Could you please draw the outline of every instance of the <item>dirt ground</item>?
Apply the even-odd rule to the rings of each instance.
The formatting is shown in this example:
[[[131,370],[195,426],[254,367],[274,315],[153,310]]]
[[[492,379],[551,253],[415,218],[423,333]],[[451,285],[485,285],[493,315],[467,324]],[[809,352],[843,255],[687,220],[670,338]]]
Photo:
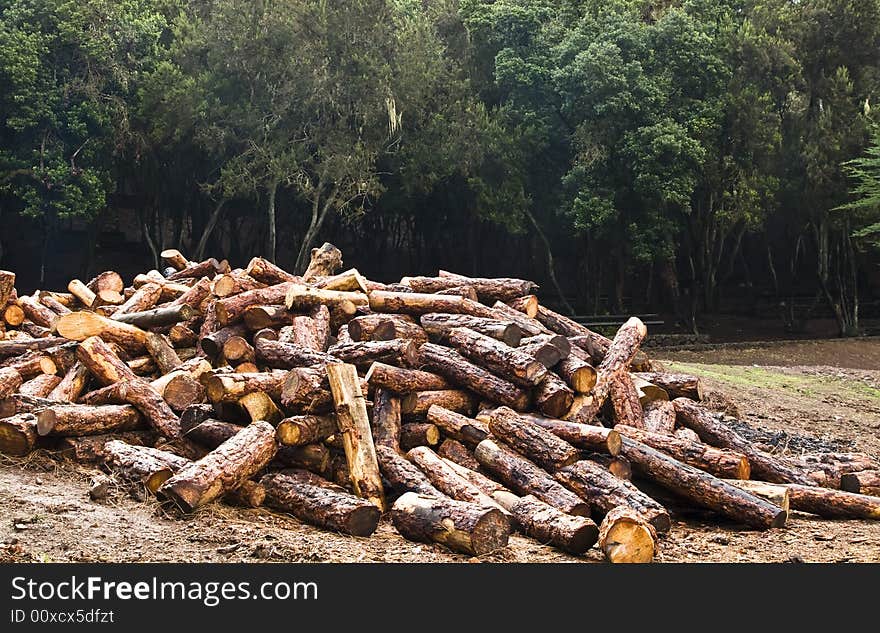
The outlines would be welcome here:
[[[288,516],[262,509],[242,510],[216,503],[190,517],[180,517],[152,500],[134,500],[122,490],[113,491],[108,499],[93,503],[86,493],[89,477],[96,472],[39,452],[25,459],[0,458],[0,562],[58,561],[77,562],[492,562],[600,562],[602,558],[595,548],[582,557],[568,556],[527,538],[513,536],[508,549],[476,559],[450,553],[442,547],[409,542],[398,536],[386,518],[370,539],[327,533]],[[811,435],[842,448],[880,455],[880,339],[852,341],[804,342],[680,352],[657,350],[652,353],[671,369],[696,373],[704,377],[710,400],[755,427],[781,433],[783,450],[798,451],[797,435]],[[880,562],[880,522],[822,520],[795,512],[785,528],[762,532],[748,530],[708,515],[675,516],[671,531],[659,540],[658,562]]]

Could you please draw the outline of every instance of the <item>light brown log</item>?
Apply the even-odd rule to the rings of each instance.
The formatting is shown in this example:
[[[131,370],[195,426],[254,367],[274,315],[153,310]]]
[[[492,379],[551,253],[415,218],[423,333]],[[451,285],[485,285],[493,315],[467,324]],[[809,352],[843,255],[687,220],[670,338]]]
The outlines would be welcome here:
[[[445,458],[442,460],[456,473],[485,494],[492,498],[496,503],[509,512],[511,512],[513,506],[520,498],[498,482],[489,478],[482,473],[459,464],[452,460]],[[511,514],[508,518],[513,522],[513,518]]]
[[[169,330],[168,337],[172,345],[178,348],[195,346],[198,342],[198,334],[191,329],[187,325],[181,324],[175,324]]]
[[[731,450],[715,448],[702,443],[696,443],[670,435],[661,434],[623,425],[617,425],[613,428],[624,437],[649,446],[668,455],[677,460],[721,478],[746,480],[750,478],[751,471],[748,459],[742,454]],[[631,444],[624,439],[621,454],[625,456]]]
[[[179,369],[164,375],[149,384],[168,404],[172,410],[181,412],[191,405],[204,401],[206,393],[205,387],[186,370]]]
[[[320,278],[313,283],[316,287],[331,290],[336,290],[359,291],[365,293],[370,292],[370,282],[363,277],[355,267],[346,271],[333,275]]]
[[[288,374],[283,371],[272,371],[270,372],[240,374],[234,373],[212,375],[206,378],[204,382],[209,400],[214,403],[224,401],[228,402],[237,401],[246,394],[261,391],[266,393],[272,398],[280,398],[285,380]]]
[[[402,451],[407,451],[415,447],[423,446],[427,447],[436,446],[439,442],[440,435],[439,428],[432,423],[420,422],[408,423],[401,425],[399,445]]]
[[[58,367],[52,359],[47,353],[38,351],[30,351],[19,357],[6,359],[3,363],[3,369],[15,369],[23,380],[28,380],[40,374],[53,374],[58,371]]]
[[[579,452],[572,445],[525,417],[520,416],[510,408],[501,407],[487,413],[489,429],[494,436],[509,445],[518,452],[545,469],[554,470],[570,465],[579,459]]]
[[[20,339],[4,340],[0,341],[0,358],[15,356],[19,356],[29,351],[43,350],[67,343],[67,339],[62,337],[49,337],[45,338],[41,338],[18,340]]]
[[[322,441],[339,431],[335,418],[331,416],[302,415],[283,419],[276,425],[276,440],[283,445],[298,446]]]
[[[364,293],[321,289],[301,284],[291,283],[285,293],[284,304],[289,310],[298,311],[310,310],[322,304],[330,308],[337,308],[350,315],[354,315],[354,309],[368,307],[368,297]]]
[[[216,318],[220,326],[228,326],[241,318],[248,307],[256,305],[278,305],[284,303],[284,299],[288,290],[294,282],[283,282],[278,284],[244,292],[218,300],[214,303]]]
[[[534,390],[533,395],[534,402],[539,411],[545,415],[558,418],[567,414],[574,403],[574,392],[555,374],[550,372]]]
[[[115,313],[111,318],[122,323],[126,323],[144,329],[156,328],[171,325],[192,319],[195,314],[195,309],[186,304],[159,307],[141,311],[120,314]]]
[[[522,330],[513,322],[509,320],[501,320],[478,317],[462,314],[427,313],[420,316],[420,323],[430,337],[436,341],[444,342],[450,331],[458,327],[465,327],[498,340],[511,347],[517,347],[522,339]]]
[[[549,431],[577,448],[616,456],[620,453],[621,443],[620,434],[615,430],[593,425],[588,425],[550,418],[530,413],[521,413],[520,417]],[[477,417],[483,419],[483,412]]]
[[[256,391],[244,395],[238,401],[239,405],[246,411],[251,421],[264,420],[274,425],[281,421],[285,416],[267,393],[260,391]]]
[[[821,453],[817,454],[805,454],[794,457],[782,458],[801,471],[817,485],[825,487],[838,489],[842,488],[842,479],[845,475],[865,470],[875,470],[880,469],[880,462],[869,456],[859,453]]]
[[[660,387],[641,378],[636,374],[629,373],[628,376],[632,382],[637,392],[639,400],[643,407],[648,403],[660,401],[669,401],[669,396],[667,392]]]
[[[189,267],[191,263],[178,249],[167,249],[160,252],[160,256],[165,263],[179,271]]]
[[[704,399],[704,395],[701,381],[698,377],[686,374],[682,374],[663,372],[641,372],[634,375],[665,390],[670,398],[677,398],[682,397],[700,401]]]
[[[59,315],[30,296],[23,296],[18,298],[18,304],[24,312],[26,318],[38,325],[54,330]]]
[[[643,423],[641,426],[647,431],[669,435],[673,435],[675,431],[675,427],[676,415],[674,406],[670,401],[660,400],[655,400],[643,406]]]
[[[95,406],[65,403],[43,409],[37,413],[37,430],[39,435],[70,436],[95,435],[118,431],[126,431],[139,429],[145,425],[142,415],[132,405],[111,405]]]
[[[58,401],[16,393],[0,400],[0,418],[4,418],[25,413],[35,413],[44,408],[58,404]]]
[[[532,494],[554,507],[570,514],[581,516],[590,516],[590,507],[577,495],[565,488],[545,471],[515,452],[496,443],[489,438],[477,444],[474,456],[484,469],[492,474],[513,491],[522,495]]]
[[[357,495],[368,500],[384,512],[386,508],[385,501],[365,400],[355,366],[343,363],[331,363],[325,366],[335,407],[337,423],[342,434],[353,487]]]
[[[644,428],[644,415],[638,392],[628,372],[623,371],[615,374],[611,379],[609,395],[611,400],[615,424],[622,424],[637,428]]]
[[[638,512],[626,506],[620,506],[610,510],[604,518],[600,526],[598,537],[599,547],[608,561],[612,563],[648,563],[653,560],[656,548],[656,532],[653,526]]]
[[[180,367],[183,363],[176,351],[170,344],[163,334],[148,332],[145,338],[145,346],[149,355],[153,358],[161,374],[165,374],[169,373]]]
[[[15,273],[8,271],[0,270],[0,308],[5,307],[14,293],[15,287],[15,282],[16,278]]]
[[[0,367],[0,398],[7,398],[17,391],[23,382],[21,374],[14,368],[8,367]]]
[[[600,465],[587,460],[581,460],[556,472],[554,475],[558,481],[589,503],[597,514],[604,514],[621,505],[625,505],[642,514],[654,527],[659,532],[667,532],[671,526],[671,521],[667,510],[653,499],[641,491],[628,481],[617,477]]]
[[[354,342],[349,333],[347,324],[342,324],[344,325],[339,326],[334,344],[348,344]]]
[[[374,362],[367,371],[365,379],[374,387],[380,387],[398,394],[405,394],[413,392],[446,390],[450,389],[450,384],[445,378],[433,373],[398,367],[379,362]]]
[[[143,484],[151,493],[155,493],[173,474],[190,466],[191,462],[187,459],[169,452],[149,447],[130,445],[118,440],[111,440],[106,442],[103,449],[106,465],[124,479]]]
[[[447,460],[450,460],[466,468],[473,470],[478,470],[480,466],[473,454],[463,443],[451,438],[446,438],[440,445],[437,450],[438,455]]]
[[[210,298],[212,285],[211,282],[206,276],[200,279],[187,290],[166,304],[167,307],[189,306],[194,310],[194,314],[202,314],[204,311],[204,307],[208,301],[214,301]]]
[[[475,420],[439,405],[433,405],[428,409],[427,416],[428,421],[438,426],[443,432],[447,436],[474,447],[488,437],[489,431],[488,422],[483,420]]]
[[[450,498],[479,505],[497,508],[506,515],[510,513],[489,496],[460,475],[443,459],[427,446],[419,446],[409,450],[406,454],[407,459],[415,464],[427,477],[435,487]]]
[[[274,463],[286,467],[301,468],[320,475],[324,477],[331,476],[331,452],[323,443],[317,443],[300,446],[280,446]]]
[[[58,334],[70,340],[83,341],[90,337],[98,336],[110,343],[116,344],[128,352],[136,354],[143,353],[146,339],[146,332],[138,327],[101,316],[93,312],[79,311],[59,317],[56,326]]]
[[[327,277],[332,275],[343,266],[342,254],[340,250],[332,244],[326,242],[319,248],[312,248],[310,262],[303,274],[303,281],[310,282],[316,280],[321,277]]]
[[[147,446],[154,443],[156,436],[154,432],[145,429],[143,430],[131,431],[109,434],[61,438],[58,444],[59,449],[62,455],[80,463],[94,463],[103,462],[106,458],[105,445],[112,440],[117,440],[133,446]]]
[[[48,397],[55,387],[56,388],[61,381],[61,377],[51,374],[40,374],[23,383],[19,388],[19,392],[26,395],[41,397]]]
[[[414,367],[418,361],[418,347],[413,340],[399,339],[385,341],[378,341],[356,342],[332,345],[328,350],[328,354],[346,363],[364,367],[368,367],[375,362],[382,362],[410,367]]]
[[[381,513],[375,506],[347,492],[342,488],[308,471],[294,469],[264,476],[260,481],[266,491],[265,505],[289,513],[303,521],[330,530],[356,536],[369,536],[376,530]]]
[[[529,394],[513,384],[468,361],[455,351],[432,343],[426,343],[419,349],[419,361],[421,365],[443,376],[453,383],[474,392],[491,401],[511,407],[517,410],[526,410],[529,402]]]
[[[280,401],[282,405],[291,411],[306,413],[324,413],[332,409],[332,399],[326,374],[323,369],[315,367],[304,367],[290,370],[284,380]]]
[[[446,389],[434,391],[419,391],[408,395],[402,401],[402,413],[414,416],[424,416],[432,406],[437,406],[466,415],[471,415],[476,408],[477,402],[473,395],[467,391],[461,390]]]
[[[254,349],[244,337],[238,336],[232,336],[223,344],[223,356],[229,363],[236,364],[243,362],[254,362],[256,358]]]
[[[123,303],[124,299],[122,295],[124,287],[124,283],[120,275],[113,271],[106,271],[99,274],[86,284],[88,290],[94,293],[97,297],[96,302],[93,302],[90,307],[94,307],[96,303],[110,305],[117,305]]]
[[[212,278],[219,273],[227,273],[231,271],[227,261],[219,262],[214,258],[209,259],[196,263],[191,262],[184,268],[176,271],[166,277],[167,281],[174,281],[190,279],[198,279],[206,276]]]
[[[390,340],[395,338],[395,324],[390,315],[384,314],[369,314],[356,317],[348,323],[348,331],[353,341],[381,341]]]
[[[290,324],[297,315],[289,311],[282,305],[254,305],[246,308],[243,314],[243,320],[248,329],[253,330],[259,330],[265,328],[274,328]]]
[[[299,344],[272,340],[265,338],[260,338],[255,341],[255,356],[261,363],[274,368],[291,368],[311,366],[322,366],[329,362],[340,362],[336,356],[307,347]]]
[[[880,497],[849,492],[834,490],[816,486],[807,486],[796,484],[787,484],[791,509],[818,515],[824,518],[847,518],[880,520]]]
[[[402,494],[411,491],[419,494],[441,498],[446,496],[437,489],[420,469],[402,456],[393,447],[386,445],[377,445],[376,448],[378,464],[383,477],[390,483],[394,490]]]
[[[726,482],[747,492],[763,499],[779,507],[788,515],[790,508],[790,497],[788,489],[785,485],[779,484],[773,484],[760,481],[733,479],[727,479]]]
[[[641,473],[653,481],[696,504],[710,509],[734,520],[759,529],[766,529],[784,526],[786,519],[786,513],[776,506],[750,494],[690,465],[680,462],[665,454],[639,442],[625,438],[622,452]]]
[[[372,434],[376,447],[383,446],[388,447],[400,453],[401,415],[401,401],[390,392],[382,388],[376,388],[373,398]]]
[[[448,333],[447,340],[461,354],[475,363],[516,384],[529,387],[539,384],[548,374],[547,369],[532,357],[495,339],[466,328],[455,328]]]
[[[419,346],[428,340],[428,335],[420,325],[411,317],[407,315],[385,314],[370,314],[363,317],[357,317],[348,323],[349,331],[354,341],[403,339],[413,340]],[[365,336],[362,324],[355,322],[361,318],[367,318],[382,321],[386,325],[378,330],[370,331],[371,336]],[[367,324],[368,331],[372,324]]]
[[[554,345],[544,340],[537,340],[530,342],[528,338],[522,340],[517,349],[522,353],[528,355],[547,368],[555,367],[562,359],[562,353],[560,349]]]
[[[113,312],[113,316],[117,317],[122,315],[150,310],[159,302],[162,295],[162,285],[157,283],[147,283],[139,288],[123,303]]]
[[[120,359],[109,345],[101,338],[97,336],[90,336],[83,339],[77,350],[77,357],[89,370],[96,379],[104,386],[128,380],[133,381],[138,379],[131,369]]]
[[[841,487],[844,491],[880,497],[880,471],[876,470],[866,470],[850,473],[846,473],[841,476]]]
[[[24,456],[36,450],[38,438],[36,417],[30,413],[20,413],[0,419],[0,453],[13,456]]]
[[[184,437],[193,442],[210,450],[213,450],[241,431],[244,427],[225,421],[208,418],[193,426],[184,432]]]
[[[276,453],[275,430],[270,423],[263,421],[258,421],[249,425],[201,459],[184,467],[162,485],[157,492],[163,497],[174,501],[176,505],[186,512],[191,512],[235,488],[261,470],[272,460]]]
[[[251,480],[243,481],[239,487],[229,492],[223,497],[223,501],[232,505],[247,508],[256,508],[260,507],[265,503],[266,493],[265,487],[261,484]]]
[[[582,394],[586,394],[590,393],[596,384],[597,376],[596,370],[587,362],[571,354],[568,358],[562,360],[554,367],[554,371],[558,374],[575,393]]]
[[[3,310],[2,319],[6,324],[12,327],[17,327],[22,325],[25,319],[25,313],[21,306],[16,303],[10,303],[4,307],[0,306]]]
[[[84,391],[88,381],[89,375],[89,371],[87,367],[78,361],[70,368],[61,380],[46,397],[53,400],[68,402],[75,402]]]
[[[443,544],[455,551],[475,556],[486,554],[507,546],[510,529],[510,523],[501,510],[449,499],[440,499],[409,492],[397,499],[392,509],[392,520],[396,529],[404,538],[420,542],[435,542]]]
[[[510,510],[516,521],[525,534],[541,542],[573,554],[583,554],[598,541],[598,528],[590,518],[566,514],[530,494],[517,500]]]
[[[250,262],[244,272],[248,276],[262,283],[270,285],[275,285],[287,282],[298,281],[300,278],[284,270],[265,259],[261,257],[254,257]]]
[[[40,302],[57,314],[60,315],[66,314],[71,312],[70,308],[69,308],[55,298],[52,294],[48,294],[44,292],[39,292],[39,298]]]
[[[572,346],[566,337],[556,334],[546,333],[536,335],[527,337],[522,339],[521,343],[521,347],[533,346],[538,343],[546,345],[551,345],[559,350],[560,358],[564,359],[571,355]]]
[[[524,336],[534,336],[542,334],[551,334],[551,330],[547,328],[536,319],[528,317],[527,315],[511,307],[503,302],[497,301],[491,306],[496,319],[508,319],[516,323],[522,331]]]
[[[221,355],[224,343],[234,336],[246,336],[247,332],[247,328],[242,324],[235,325],[221,328],[205,336],[200,337],[200,344],[204,352],[210,357],[215,357]]]
[[[369,307],[373,312],[414,314],[435,313],[466,314],[487,318],[496,318],[496,314],[489,308],[479,303],[459,296],[450,295],[379,291],[375,290],[369,293]]]
[[[211,285],[211,290],[216,297],[224,298],[244,292],[265,287],[266,284],[255,279],[243,271],[216,276]],[[292,275],[290,279],[283,279],[274,283],[279,283],[282,281],[293,281],[294,279]]]
[[[451,273],[441,273],[441,277],[405,277],[401,279],[401,284],[407,286],[417,293],[435,293],[463,286],[473,287],[480,301],[490,302],[498,300],[508,300],[530,293],[536,286],[533,282],[517,279],[499,278],[495,279],[485,278],[471,278]]]
[[[748,458],[753,476],[774,483],[796,483],[808,486],[814,484],[803,472],[790,466],[779,459],[761,451],[711,414],[709,410],[689,399],[677,398],[672,401],[676,411],[678,422],[694,430],[702,440],[714,446],[731,449],[743,454]]]

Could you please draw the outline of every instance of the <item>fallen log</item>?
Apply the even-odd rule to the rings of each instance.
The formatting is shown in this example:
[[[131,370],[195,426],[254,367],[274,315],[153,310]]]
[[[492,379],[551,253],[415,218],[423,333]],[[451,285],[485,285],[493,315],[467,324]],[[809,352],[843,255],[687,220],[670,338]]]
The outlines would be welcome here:
[[[406,458],[417,466],[425,475],[434,487],[450,498],[483,506],[497,508],[507,516],[508,511],[495,502],[491,497],[462,477],[445,461],[432,450],[425,446],[419,446],[407,452]]]
[[[369,293],[369,307],[373,312],[413,314],[417,315],[429,313],[466,314],[487,318],[494,318],[495,314],[491,309],[475,301],[457,295],[429,294],[406,292],[395,292],[375,290]]]
[[[384,494],[367,412],[366,405],[360,382],[354,365],[339,363],[331,363],[325,366],[335,407],[337,424],[342,434],[352,485],[357,495],[368,500],[383,512],[386,508]]]
[[[106,459],[105,445],[112,440],[117,440],[133,446],[145,446],[152,445],[156,439],[156,434],[148,429],[134,431],[129,431],[117,433],[86,436],[68,437],[60,439],[58,447],[62,455],[80,463],[95,463],[102,462]]]
[[[157,491],[159,495],[172,501],[185,512],[191,512],[230,491],[234,489],[265,467],[276,454],[275,429],[268,422],[258,421],[249,425],[201,459],[186,466],[165,482]]]
[[[105,463],[110,470],[117,473],[125,480],[143,484],[150,493],[154,493],[177,472],[184,470],[192,465],[192,461],[169,452],[149,447],[130,445],[118,440],[111,440],[104,444],[103,450]]]
[[[415,423],[401,424],[399,441],[400,449],[405,452],[415,447],[423,446],[427,447],[431,446],[435,446],[439,443],[440,433],[438,427],[431,423]]]
[[[790,508],[790,497],[788,489],[784,484],[773,484],[760,481],[733,479],[727,479],[726,482],[747,492],[753,495],[761,498],[781,508],[786,514],[787,519]]]
[[[424,495],[441,498],[446,496],[437,489],[420,469],[402,456],[393,447],[386,445],[377,445],[376,449],[378,462],[382,475],[397,493],[414,492]]]
[[[191,320],[195,314],[195,309],[186,304],[164,306],[143,311],[120,314],[114,314],[111,318],[122,323],[126,323],[144,329],[157,328]]]
[[[0,419],[0,453],[13,456],[25,456],[36,450],[38,439],[36,416],[30,413],[20,413],[13,415],[7,416]]]
[[[436,341],[442,342],[446,341],[449,334],[455,328],[464,327],[500,341],[513,348],[518,347],[522,339],[522,329],[510,320],[503,320],[491,319],[462,314],[427,313],[420,316],[420,323],[429,336]]]
[[[408,395],[402,399],[401,408],[402,413],[414,416],[425,416],[432,406],[438,406],[465,415],[471,415],[477,406],[476,399],[466,390],[443,389],[432,391],[417,391]]]
[[[531,495],[527,495],[519,499],[511,508],[511,512],[517,523],[525,534],[543,543],[551,545],[572,554],[583,554],[598,541],[598,528],[590,518],[567,514]]]
[[[841,476],[841,489],[850,492],[880,497],[880,471],[876,470],[866,470],[850,473],[846,473]]]
[[[337,344],[328,348],[328,354],[346,363],[363,367],[367,367],[376,362],[383,362],[411,367],[416,367],[418,356],[418,347],[414,341],[403,339],[396,339],[387,341],[377,341],[355,342],[344,344]]]
[[[265,505],[286,512],[305,522],[327,529],[355,536],[369,536],[376,530],[381,513],[376,506],[347,492],[342,488],[314,474],[304,470],[296,469],[265,475],[260,481],[266,492]]]
[[[681,397],[699,401],[705,399],[701,382],[698,377],[686,374],[682,374],[663,372],[639,372],[634,375],[665,390],[672,399]]]
[[[97,406],[66,403],[46,408],[37,413],[37,431],[39,435],[70,436],[93,435],[119,431],[135,430],[143,427],[145,423],[141,414],[132,405],[107,405]]]
[[[562,468],[579,460],[579,452],[572,445],[535,423],[506,407],[501,407],[487,413],[489,429],[493,435],[540,466],[551,471]]]
[[[574,392],[568,387],[564,381],[555,374],[550,371],[533,391],[534,404],[542,414],[552,417],[561,417],[567,414],[574,403]]]
[[[322,441],[339,431],[335,418],[330,416],[301,415],[283,419],[276,425],[276,439],[281,444],[291,446],[299,446]]]
[[[466,328],[456,328],[449,332],[447,339],[450,345],[471,361],[516,384],[528,387],[536,386],[549,376],[546,368],[532,357],[495,339]]]
[[[441,429],[445,435],[469,446],[474,447],[489,436],[489,428],[487,422],[469,418],[457,412],[438,405],[432,405],[427,412],[427,420]]]
[[[521,417],[545,429],[574,446],[585,450],[603,453],[615,456],[619,454],[621,446],[621,438],[619,433],[615,430],[599,426],[583,424],[550,418],[524,412]]]
[[[396,500],[391,511],[393,524],[400,534],[409,540],[428,543],[435,542],[445,545],[455,551],[474,556],[486,554],[507,546],[511,523],[498,508],[489,508],[455,500],[430,497],[408,492]]]
[[[607,513],[600,526],[598,538],[599,546],[607,560],[612,563],[648,563],[653,560],[656,548],[656,532],[653,526],[638,512],[626,506],[618,506]]]
[[[807,486],[796,484],[787,484],[791,509],[813,514],[826,518],[880,519],[880,497],[835,490],[814,486]]]

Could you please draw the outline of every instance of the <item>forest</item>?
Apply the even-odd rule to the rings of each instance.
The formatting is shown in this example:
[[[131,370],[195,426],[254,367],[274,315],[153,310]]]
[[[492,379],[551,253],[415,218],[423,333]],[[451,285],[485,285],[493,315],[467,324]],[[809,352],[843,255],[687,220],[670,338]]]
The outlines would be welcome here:
[[[865,319],[880,312],[880,0],[246,0],[0,0],[0,267],[16,270],[25,288],[92,274],[106,267],[160,267],[159,251],[178,247],[196,261],[212,255],[240,267],[257,254],[301,273],[313,247],[330,240],[346,253],[346,263],[379,280],[446,270],[482,276],[518,276],[540,282],[542,299],[568,314],[664,313],[694,332],[706,314],[770,314],[794,330],[807,315],[828,314],[842,336],[859,334]]]

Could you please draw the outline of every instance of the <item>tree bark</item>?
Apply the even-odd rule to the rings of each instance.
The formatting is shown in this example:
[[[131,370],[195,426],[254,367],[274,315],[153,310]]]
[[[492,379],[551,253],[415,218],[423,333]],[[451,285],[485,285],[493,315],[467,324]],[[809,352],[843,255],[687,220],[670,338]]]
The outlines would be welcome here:
[[[574,446],[582,449],[617,456],[621,448],[621,438],[619,433],[615,430],[593,425],[588,425],[545,417],[524,412],[521,417],[545,429]]]
[[[424,416],[432,406],[438,406],[465,415],[471,415],[477,406],[476,400],[470,392],[462,390],[445,389],[434,391],[418,391],[410,394],[402,400],[402,413],[414,416]]]
[[[248,307],[258,305],[276,305],[283,304],[288,290],[295,284],[291,282],[283,282],[278,284],[244,292],[218,300],[214,304],[218,323],[222,326],[233,324],[241,318]]]
[[[435,374],[417,370],[398,367],[379,362],[374,362],[367,371],[365,379],[374,387],[380,387],[398,394],[405,394],[413,392],[449,390],[451,384],[444,378]]]
[[[373,290],[369,295],[369,308],[375,312],[386,313],[423,314],[432,313],[466,314],[486,318],[496,318],[496,314],[489,308],[479,303],[459,296],[451,295],[429,294],[385,291]]]
[[[299,446],[319,442],[339,432],[336,419],[331,416],[302,415],[286,418],[280,421],[276,427],[276,438],[279,443],[290,446]]]
[[[668,394],[670,398],[677,398],[681,397],[699,401],[704,400],[704,394],[701,382],[699,378],[691,375],[662,372],[639,372],[634,375],[665,390]]]
[[[598,541],[598,528],[590,518],[566,514],[530,494],[519,499],[510,510],[517,523],[525,534],[543,543],[548,544],[572,554],[583,554]]]
[[[419,468],[403,457],[393,447],[386,445],[376,445],[377,458],[381,472],[384,477],[398,493],[412,492],[433,497],[442,498],[446,496],[436,488]]]
[[[260,283],[270,286],[274,286],[288,282],[301,282],[301,278],[282,269],[267,259],[260,257],[253,257],[244,272],[244,274]],[[283,303],[283,301],[273,302],[274,303]],[[230,294],[239,294],[232,291]]]
[[[20,413],[0,419],[0,452],[13,456],[24,456],[36,450],[38,438],[36,417],[30,413]]]
[[[628,372],[623,371],[618,373],[611,378],[610,390],[609,394],[611,399],[615,424],[622,424],[638,428],[644,428],[644,415],[638,392]]]
[[[846,473],[841,476],[841,489],[850,492],[880,497],[880,470],[866,470],[852,473]]]
[[[153,358],[161,374],[165,374],[169,373],[180,367],[183,363],[178,354],[165,337],[164,335],[150,332],[146,334],[145,341],[145,346],[149,355]]]
[[[473,454],[463,443],[451,438],[447,438],[442,442],[437,450],[438,455],[439,455],[448,461],[452,461],[460,465],[465,468],[476,471],[480,466]]]
[[[599,546],[607,560],[612,563],[648,563],[653,560],[656,547],[656,532],[653,526],[638,512],[626,506],[618,506],[607,513],[600,526],[598,538]]]
[[[788,489],[791,509],[818,515],[824,518],[844,518],[880,520],[880,497],[865,495],[813,486],[807,486],[796,484],[788,484]]]
[[[400,450],[406,451],[419,446],[436,446],[439,442],[440,433],[438,427],[431,423],[421,423],[417,422],[402,424],[400,431]]]
[[[129,324],[144,329],[156,328],[171,325],[192,319],[196,312],[194,308],[186,304],[159,307],[144,311],[127,313],[122,315],[114,314],[112,319],[120,322]]]
[[[500,341],[513,348],[518,347],[522,339],[522,330],[513,321],[492,319],[472,316],[465,314],[453,314],[430,313],[421,315],[420,322],[427,333],[434,341],[445,342],[449,334],[453,329],[461,327],[467,328]]]
[[[118,431],[138,430],[144,426],[144,420],[140,413],[131,405],[109,405],[97,406],[73,404],[62,404],[46,408],[37,413],[37,431],[39,435],[70,436],[95,435]]]
[[[524,416],[520,416],[508,407],[501,407],[487,413],[489,429],[494,436],[511,446],[515,450],[547,470],[555,470],[569,465],[579,460],[579,452],[570,444]]]
[[[540,384],[535,388],[533,395],[535,405],[542,414],[558,418],[567,414],[574,403],[574,392],[566,385],[564,381],[552,372],[547,374]]]
[[[81,311],[59,317],[56,325],[58,333],[67,339],[77,341],[83,341],[89,337],[98,336],[109,343],[113,343],[119,346],[127,352],[136,355],[143,352],[147,333],[138,327],[101,316],[93,312]]]
[[[105,463],[109,469],[119,474],[123,479],[143,484],[151,493],[155,493],[173,474],[191,466],[192,461],[169,452],[143,446],[134,446],[118,440],[110,440],[104,446]]]
[[[332,345],[327,353],[343,362],[363,367],[367,367],[374,362],[382,362],[410,367],[416,367],[418,356],[418,347],[413,340],[395,339],[387,341],[378,341],[356,342]]]
[[[10,367],[0,367],[0,398],[7,398],[16,392],[23,383],[22,375],[15,369]]]
[[[435,424],[442,430],[444,434],[469,446],[474,447],[488,437],[489,427],[484,421],[473,419],[439,405],[431,405],[427,412],[427,420]]]
[[[456,328],[449,332],[447,339],[451,346],[473,362],[516,384],[527,387],[532,387],[539,384],[548,374],[547,369],[532,357],[495,339],[466,328]]]
[[[377,388],[374,393],[373,404],[372,434],[376,446],[386,446],[400,453],[401,419],[401,401],[391,393],[383,388]]]
[[[669,401],[658,400],[649,403],[643,407],[643,426],[646,431],[668,435],[673,435],[675,431],[676,412],[673,404]]]
[[[424,446],[412,448],[406,455],[407,459],[415,464],[423,472],[434,487],[450,498],[483,506],[498,508],[505,515],[509,515],[508,511],[495,502],[491,497],[462,477],[444,460],[428,447]]]
[[[32,396],[41,397],[47,397],[61,381],[61,377],[51,374],[40,374],[23,383],[19,389],[19,393]]]

